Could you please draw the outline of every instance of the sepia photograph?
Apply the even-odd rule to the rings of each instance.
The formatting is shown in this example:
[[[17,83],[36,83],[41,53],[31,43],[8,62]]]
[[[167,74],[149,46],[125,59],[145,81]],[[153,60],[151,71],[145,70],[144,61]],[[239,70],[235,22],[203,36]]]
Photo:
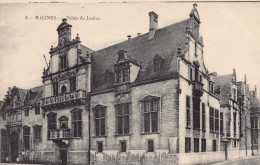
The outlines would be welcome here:
[[[228,165],[258,165],[260,160],[260,22],[260,1],[141,1],[125,1],[113,0],[109,2],[99,1],[54,2],[44,1],[0,2],[0,163],[4,165],[14,164],[87,165],[194,165],[202,164]]]

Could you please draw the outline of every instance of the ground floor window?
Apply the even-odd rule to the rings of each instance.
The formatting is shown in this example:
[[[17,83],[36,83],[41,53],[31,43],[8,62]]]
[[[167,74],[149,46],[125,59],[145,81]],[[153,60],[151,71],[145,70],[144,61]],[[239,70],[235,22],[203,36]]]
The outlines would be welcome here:
[[[216,151],[216,140],[213,140],[213,151]]]
[[[201,152],[206,152],[206,139],[201,139]]]
[[[154,152],[154,141],[152,140],[148,140],[148,152]]]
[[[98,152],[103,152],[103,143],[101,142],[97,142],[98,150]]]
[[[185,138],[185,153],[187,153],[191,151],[191,138]]]
[[[199,152],[199,138],[194,138],[194,152]]]
[[[126,141],[122,141],[120,142],[121,148],[121,152],[126,152]]]

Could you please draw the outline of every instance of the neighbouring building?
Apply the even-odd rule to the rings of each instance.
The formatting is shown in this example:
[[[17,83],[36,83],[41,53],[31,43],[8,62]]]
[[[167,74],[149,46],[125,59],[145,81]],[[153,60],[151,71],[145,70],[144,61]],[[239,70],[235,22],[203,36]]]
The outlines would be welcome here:
[[[251,114],[251,120],[252,138],[252,147],[253,155],[258,155],[260,154],[259,149],[260,151],[260,145],[259,147],[260,141],[260,123],[259,125],[260,117],[260,101],[258,97],[257,96],[257,89],[255,85],[255,89],[252,91],[250,91],[250,96]]]
[[[245,74],[244,80],[243,82],[241,81],[237,82],[237,86],[238,92],[237,90],[238,98],[238,103],[240,107],[240,124],[239,122],[240,130],[240,141],[239,148],[240,150],[244,150],[246,151],[246,155],[250,155],[252,154],[251,141],[251,114],[250,99],[249,85],[247,83],[247,79]]]
[[[238,91],[245,86],[237,85],[235,72],[225,77],[223,82],[215,72],[210,73],[204,62],[204,44],[200,32],[201,19],[195,3],[192,10],[185,20],[170,25],[162,28],[158,28],[159,16],[154,12],[149,12],[149,31],[143,35],[139,34],[135,37],[100,50],[94,51],[82,45],[78,35],[72,40],[71,33],[72,27],[65,18],[57,28],[58,36],[58,45],[50,48],[50,61],[42,76],[43,86],[26,90],[15,87],[8,89],[1,112],[1,136],[1,162],[9,161],[38,162],[53,164],[84,164],[88,163],[125,164],[129,163],[144,164],[195,164],[215,162],[235,157],[227,156],[238,154],[240,144],[241,124],[241,109],[238,103]],[[250,111],[247,97],[243,108]],[[248,94],[242,89],[241,97]],[[250,112],[247,117],[250,123]]]
[[[3,124],[1,124],[1,162],[10,161],[14,162],[23,160],[25,162],[30,162],[30,156],[35,153],[29,152],[31,149],[36,150],[42,147],[41,141],[42,139],[41,130],[43,125],[42,114],[40,107],[40,100],[42,96],[42,86],[33,88],[28,90],[21,89],[14,86],[13,88],[9,88],[5,97],[3,106],[1,110],[1,120]],[[39,161],[35,159],[35,162]]]
[[[221,99],[220,103],[221,111],[221,121],[222,119],[221,126],[222,133],[221,140],[222,144],[221,148],[226,154],[226,158],[229,159],[236,158],[242,156],[251,155],[251,146],[250,142],[251,142],[250,116],[249,97],[249,93],[248,86],[246,82],[246,77],[244,82],[237,82],[236,77],[236,72],[234,68],[233,74],[223,75],[219,76],[215,75],[214,79],[216,84],[221,91],[220,97]]]

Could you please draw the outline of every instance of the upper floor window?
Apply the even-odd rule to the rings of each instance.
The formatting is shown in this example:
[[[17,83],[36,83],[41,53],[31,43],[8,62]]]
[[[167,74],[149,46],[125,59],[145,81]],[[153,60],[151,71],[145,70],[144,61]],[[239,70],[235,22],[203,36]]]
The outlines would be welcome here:
[[[141,105],[142,103],[143,120],[143,132],[149,133],[152,132],[158,132],[159,126],[159,107],[159,98],[157,97],[151,97],[147,96],[150,98],[146,98],[142,100]]]
[[[29,116],[29,109],[26,109],[24,110],[25,116]]]
[[[35,115],[39,115],[40,113],[40,107],[35,107]]]
[[[61,88],[61,93],[63,94],[67,93],[67,89],[65,85],[64,84]]]
[[[53,94],[54,96],[58,95],[58,82],[53,82]]]
[[[60,69],[64,69],[67,68],[67,56],[65,55],[61,56],[60,57]]]
[[[41,138],[41,128],[43,128],[39,125],[35,125],[33,128],[34,134],[34,140],[40,140]]]
[[[68,117],[64,116],[62,116],[58,119],[60,123],[60,129],[68,129]]]
[[[210,131],[213,132],[214,130],[214,110],[211,106],[210,109],[210,124],[209,122],[210,126]]]
[[[193,97],[193,128],[196,129],[200,129],[200,99],[197,97]]]
[[[257,117],[253,117],[252,119],[251,117],[251,128],[253,129],[257,129],[258,127],[258,118]]]
[[[130,78],[128,77],[130,76],[129,73],[129,68],[121,68],[123,69],[119,69],[115,71],[116,77],[116,83],[119,83],[128,82]]]
[[[153,63],[154,71],[160,71],[164,66],[164,60],[160,55],[156,55],[153,60]]]
[[[206,118],[205,107],[205,103],[202,103],[202,130],[204,130],[205,132],[206,128]]]
[[[193,81],[193,70],[190,66],[189,71],[189,77],[190,81]]]
[[[72,91],[76,90],[76,76],[72,77],[70,79],[70,91]]]
[[[96,136],[105,136],[106,126],[105,122],[106,116],[106,107],[104,106],[99,105],[94,108],[94,112],[95,128],[95,132]]]
[[[223,125],[223,112],[220,112],[220,133],[223,134],[224,133],[223,130],[224,132]]]
[[[23,129],[23,134],[24,146],[25,150],[30,150],[30,127],[24,126]]]
[[[80,109],[76,109],[71,111],[72,119],[72,133],[73,137],[81,137],[82,135],[82,110]]]
[[[234,134],[236,134],[236,129],[237,131],[236,127],[237,125],[236,121],[237,123],[236,115],[237,117],[237,113],[235,112],[233,112],[233,118],[234,126],[233,124],[234,130]]]
[[[191,126],[190,111],[190,96],[186,96],[186,126],[189,127]]]
[[[55,130],[56,128],[56,118],[57,114],[55,113],[51,113],[53,112],[50,113],[47,115],[48,119],[48,138],[50,138],[50,132],[51,130]]]
[[[219,130],[219,111],[217,110],[215,110],[215,131],[218,132]]]
[[[117,120],[117,133],[120,134],[129,134],[129,104],[121,104],[116,106]]]

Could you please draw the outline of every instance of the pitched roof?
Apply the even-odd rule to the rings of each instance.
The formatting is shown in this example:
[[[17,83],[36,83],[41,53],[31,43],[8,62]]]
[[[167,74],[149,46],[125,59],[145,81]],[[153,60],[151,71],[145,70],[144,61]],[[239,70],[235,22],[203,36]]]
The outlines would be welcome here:
[[[24,105],[26,106],[35,105],[39,103],[40,103],[40,99],[42,98],[43,88],[43,86],[37,86],[39,87],[35,87],[27,90],[26,99],[25,97]]]
[[[231,86],[230,82],[231,82],[233,78],[233,74],[227,74],[229,75],[215,76],[213,78],[214,83],[215,81],[215,87],[220,86],[221,92],[220,94],[221,102],[220,101],[221,105],[229,104],[228,103],[229,97],[229,94],[231,90]]]
[[[103,75],[107,69],[107,72],[113,73],[114,69],[113,65],[117,62],[119,50],[127,51],[127,57],[138,62],[141,66],[141,69],[135,83],[145,81],[150,79],[163,77],[172,73],[176,72],[177,66],[176,54],[179,43],[184,51],[186,41],[187,41],[185,32],[187,24],[191,19],[187,19],[182,21],[160,29],[157,29],[154,38],[151,40],[148,39],[149,36],[149,32],[145,34],[125,41],[111,46],[97,51],[93,53],[92,58],[93,83],[92,87],[92,91],[98,91],[102,90],[107,89],[113,86],[112,82],[105,81]],[[153,72],[153,60],[156,55],[160,55],[164,60],[165,64],[164,69],[158,72]]]

